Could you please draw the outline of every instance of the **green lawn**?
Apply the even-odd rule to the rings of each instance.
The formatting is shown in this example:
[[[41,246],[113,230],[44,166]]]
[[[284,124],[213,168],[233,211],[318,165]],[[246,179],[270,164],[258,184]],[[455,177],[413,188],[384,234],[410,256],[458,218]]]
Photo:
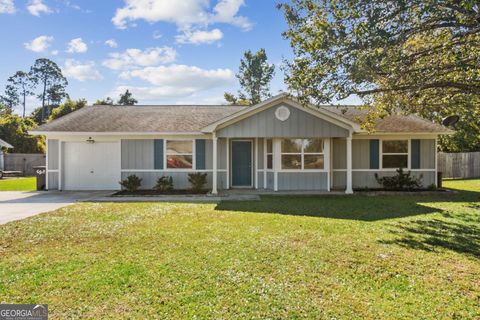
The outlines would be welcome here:
[[[97,318],[242,319],[366,319],[479,319],[480,312],[480,180],[449,181],[444,184],[459,191],[457,195],[413,196],[264,197],[260,202],[225,202],[221,204],[150,203],[120,204],[81,203],[50,213],[0,226],[0,301],[11,303],[48,303],[51,319]]]
[[[36,190],[36,178],[34,177],[27,177],[23,178],[8,178],[0,179],[0,191],[31,191]]]

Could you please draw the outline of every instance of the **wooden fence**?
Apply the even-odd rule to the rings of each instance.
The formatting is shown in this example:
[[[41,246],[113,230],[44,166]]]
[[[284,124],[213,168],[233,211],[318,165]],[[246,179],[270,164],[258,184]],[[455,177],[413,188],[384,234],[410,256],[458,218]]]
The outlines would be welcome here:
[[[28,176],[34,175],[35,171],[32,167],[39,166],[46,166],[46,158],[45,154],[34,154],[14,153],[11,154],[4,154],[4,167],[6,171],[21,171],[23,175]]]
[[[444,178],[480,178],[480,152],[466,152],[464,153],[438,153],[438,171],[442,173]]]

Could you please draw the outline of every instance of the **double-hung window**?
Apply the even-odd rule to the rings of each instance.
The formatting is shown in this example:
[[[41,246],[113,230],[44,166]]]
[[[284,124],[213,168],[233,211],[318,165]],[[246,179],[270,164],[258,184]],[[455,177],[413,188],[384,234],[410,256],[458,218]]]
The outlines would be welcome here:
[[[166,140],[166,165],[167,169],[193,169],[193,140]]]
[[[266,142],[266,151],[267,163],[266,168],[269,169],[273,169],[273,148],[272,139],[267,139]]]
[[[324,169],[324,143],[323,139],[283,139],[281,143],[281,166],[283,170],[315,170]]]
[[[388,169],[408,168],[408,140],[382,140],[382,168]]]

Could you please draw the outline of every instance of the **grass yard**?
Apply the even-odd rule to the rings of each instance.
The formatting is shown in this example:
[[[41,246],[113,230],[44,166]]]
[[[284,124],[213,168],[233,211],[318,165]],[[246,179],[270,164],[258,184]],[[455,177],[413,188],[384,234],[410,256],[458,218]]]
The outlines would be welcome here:
[[[23,178],[8,178],[0,179],[0,191],[32,191],[36,190],[36,178],[34,177],[27,177]]]
[[[480,319],[480,180],[446,181],[445,186],[460,190],[457,195],[415,196],[264,197],[260,202],[226,202],[219,204],[153,203],[118,204],[82,203],[49,213],[0,226],[0,302],[17,303],[48,303],[51,319],[97,318],[242,319],[302,319]]]

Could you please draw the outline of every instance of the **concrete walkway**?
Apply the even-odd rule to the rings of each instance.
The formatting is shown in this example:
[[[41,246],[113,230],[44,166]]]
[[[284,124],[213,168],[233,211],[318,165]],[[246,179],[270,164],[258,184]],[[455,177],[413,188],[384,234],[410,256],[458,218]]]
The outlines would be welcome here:
[[[4,224],[11,221],[22,219],[42,213],[58,209],[62,207],[67,206],[79,201],[85,201],[104,196],[112,192],[97,191],[95,192],[67,192],[49,191],[33,192],[11,191],[2,191],[0,194],[0,224]]]

